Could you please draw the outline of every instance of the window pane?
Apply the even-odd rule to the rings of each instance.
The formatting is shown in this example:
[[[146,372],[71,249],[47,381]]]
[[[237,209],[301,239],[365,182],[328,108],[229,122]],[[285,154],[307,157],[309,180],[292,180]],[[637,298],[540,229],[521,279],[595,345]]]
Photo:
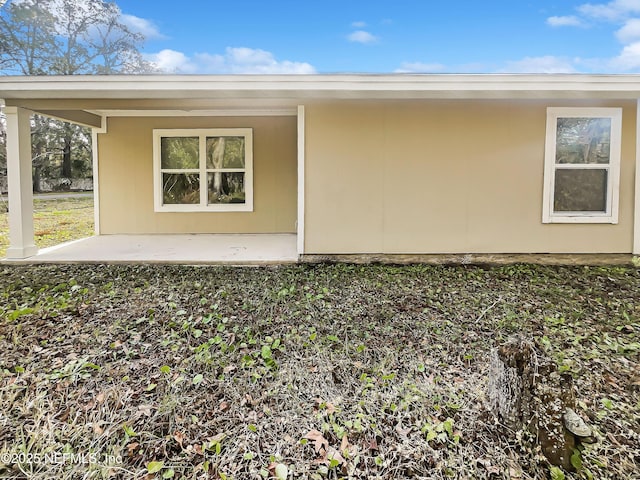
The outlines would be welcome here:
[[[199,168],[199,141],[198,137],[163,137],[161,140],[161,169],[190,169]]]
[[[606,212],[607,181],[608,172],[604,169],[557,169],[555,174],[554,207],[554,212]]]
[[[163,173],[163,204],[196,204],[200,203],[199,174],[179,174]]]
[[[609,164],[610,155],[611,118],[557,118],[556,163],[561,164]]]
[[[207,169],[238,168],[245,168],[245,141],[244,137],[207,137],[206,141],[207,149]]]
[[[213,172],[208,174],[208,204],[245,203],[245,172]]]

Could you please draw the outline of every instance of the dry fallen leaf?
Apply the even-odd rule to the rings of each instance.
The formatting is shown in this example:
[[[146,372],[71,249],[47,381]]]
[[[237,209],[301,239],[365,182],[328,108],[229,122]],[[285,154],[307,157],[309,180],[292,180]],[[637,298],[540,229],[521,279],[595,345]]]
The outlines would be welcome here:
[[[371,438],[367,443],[367,449],[374,451],[378,451],[379,449],[377,441],[375,437]]]
[[[136,442],[128,444],[127,446],[128,454],[129,456],[133,456],[135,454],[135,450],[139,447],[140,444]]]
[[[316,453],[321,453],[323,449],[326,454],[328,446],[328,441],[324,437],[322,433],[317,430],[313,429],[306,434],[303,438],[310,440],[314,442],[314,446]]]
[[[346,434],[344,435],[343,435],[340,448],[340,452],[344,452],[348,450],[349,444],[348,439]]]
[[[500,472],[500,468],[492,464],[491,460],[486,458],[484,459],[479,459],[478,458],[477,463],[481,465],[486,469],[490,476],[491,475],[498,475]]]
[[[154,407],[152,405],[144,404],[143,404],[138,406],[138,410],[144,415],[147,416],[151,416],[151,411]]]
[[[212,443],[219,443],[223,441],[226,438],[227,434],[223,432],[224,433],[219,433],[214,436],[209,438],[209,442]]]
[[[407,436],[411,431],[411,427],[404,428],[403,429],[399,423],[395,428],[396,432],[403,438],[407,438]]]
[[[176,431],[173,436],[174,440],[179,444],[181,448],[183,447],[184,435],[182,432],[178,431]]]
[[[517,480],[522,478],[522,472],[519,470],[513,467],[509,467],[509,478],[513,480]]]
[[[345,463],[345,460],[340,453],[334,448],[330,446],[329,445],[327,452],[326,459],[327,463],[333,460],[339,463],[337,464],[341,464]]]

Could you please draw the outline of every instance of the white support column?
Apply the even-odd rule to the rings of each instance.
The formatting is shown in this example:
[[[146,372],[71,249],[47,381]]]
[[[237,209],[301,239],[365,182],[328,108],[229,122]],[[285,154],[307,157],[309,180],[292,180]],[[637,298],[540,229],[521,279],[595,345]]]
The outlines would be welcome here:
[[[298,168],[297,177],[298,186],[297,205],[297,251],[298,255],[304,254],[305,216],[305,109],[304,105],[299,105],[297,113],[297,134],[298,138],[297,151]]]
[[[633,249],[632,252],[635,255],[640,255],[640,99],[638,99],[636,109],[636,153],[635,170],[634,211]]]
[[[98,134],[105,133],[107,132],[107,120],[105,116],[102,116],[101,121],[101,128],[92,128],[92,168],[93,184],[94,206],[94,231],[95,235],[100,235],[101,231],[100,222],[100,212],[99,177],[99,155]]]
[[[7,167],[9,211],[8,216],[10,245],[6,252],[7,259],[23,259],[37,254],[37,248],[34,241],[33,212],[33,193],[32,176],[30,111],[18,107],[8,106],[4,108],[6,116],[7,128]]]
[[[98,155],[98,131],[94,128],[92,131],[92,171],[93,185],[94,207],[94,231],[95,235],[100,235],[100,216],[99,193],[99,166],[98,162],[99,158]]]

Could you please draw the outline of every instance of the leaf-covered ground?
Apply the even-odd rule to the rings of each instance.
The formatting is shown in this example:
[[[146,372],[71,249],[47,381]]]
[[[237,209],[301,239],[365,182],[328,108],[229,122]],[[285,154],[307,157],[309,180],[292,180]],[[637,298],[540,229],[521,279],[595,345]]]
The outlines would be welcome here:
[[[366,266],[336,265],[251,268],[86,265],[76,266],[0,267],[0,478],[68,479],[91,478],[215,478],[226,479],[297,478],[560,479],[639,479],[640,472],[640,272],[632,267],[452,266]],[[495,420],[487,405],[488,352],[516,333],[533,340],[543,353],[575,377],[579,413],[594,429],[597,442],[575,454],[576,473],[552,469],[521,432],[509,432]]]
[[[71,192],[68,198],[48,198],[42,196],[34,200],[34,233],[36,245],[41,248],[48,247],[72,240],[94,235],[94,219],[93,198],[84,196],[75,196]],[[0,258],[4,258],[9,245],[8,226],[8,219],[6,197],[0,197]]]

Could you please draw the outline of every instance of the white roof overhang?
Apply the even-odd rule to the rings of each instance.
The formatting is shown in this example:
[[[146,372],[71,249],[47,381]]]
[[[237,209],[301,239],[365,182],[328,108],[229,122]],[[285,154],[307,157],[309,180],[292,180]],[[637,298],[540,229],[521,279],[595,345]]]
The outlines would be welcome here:
[[[292,100],[319,99],[408,99],[459,98],[464,99],[505,98],[637,98],[640,94],[640,75],[607,75],[557,74],[535,75],[492,74],[459,75],[455,74],[420,75],[414,74],[368,75],[339,74],[335,75],[164,75],[64,76],[0,76],[0,98],[9,99],[167,99],[228,98],[268,98]]]
[[[108,109],[156,109],[179,108],[191,109],[222,108],[281,108],[319,101],[344,100],[503,99],[565,99],[569,100],[592,99],[640,99],[640,75],[539,74],[535,75],[505,74],[330,74],[324,75],[138,75],[90,76],[0,76],[0,97],[9,105],[21,106],[52,115],[63,111],[67,117],[74,110],[105,114]],[[83,118],[87,123],[94,124],[93,118]]]

